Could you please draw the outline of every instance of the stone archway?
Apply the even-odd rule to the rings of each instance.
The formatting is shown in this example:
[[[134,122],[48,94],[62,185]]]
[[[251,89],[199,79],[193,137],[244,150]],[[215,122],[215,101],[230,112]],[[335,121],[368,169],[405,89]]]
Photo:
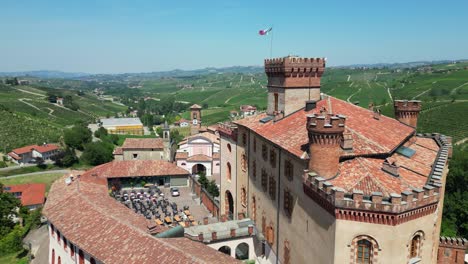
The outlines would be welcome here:
[[[249,246],[248,244],[244,242],[245,243],[241,243],[236,247],[235,252],[235,258],[241,260],[245,260],[249,259]]]
[[[207,168],[202,164],[196,164],[192,166],[192,174],[194,174],[195,176],[195,174],[199,175],[201,173],[205,173],[206,176]]]
[[[218,251],[219,251],[230,256],[231,254],[231,248],[227,246],[223,246],[219,248]]]
[[[225,193],[225,212],[227,216],[228,219],[233,219],[234,209],[234,203],[232,195],[230,191],[228,189]]]

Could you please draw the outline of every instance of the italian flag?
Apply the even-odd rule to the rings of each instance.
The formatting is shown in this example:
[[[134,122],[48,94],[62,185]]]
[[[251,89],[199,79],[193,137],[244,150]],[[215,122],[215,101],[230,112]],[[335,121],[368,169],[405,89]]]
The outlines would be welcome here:
[[[262,30],[259,30],[259,35],[264,36],[264,35],[268,35],[268,33],[272,31],[272,27],[270,27],[270,28]]]

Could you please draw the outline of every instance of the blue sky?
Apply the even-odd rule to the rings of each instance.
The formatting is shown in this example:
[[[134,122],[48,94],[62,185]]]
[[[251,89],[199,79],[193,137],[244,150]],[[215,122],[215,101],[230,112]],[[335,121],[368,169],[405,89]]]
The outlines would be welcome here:
[[[262,65],[263,59],[270,56],[270,38],[258,36],[258,30],[273,25],[273,56],[277,57],[292,54],[308,57],[327,57],[330,65],[344,65],[360,63],[401,62],[421,60],[468,59],[468,0],[434,1],[430,0],[356,1],[313,1],[309,0],[283,1],[214,1],[172,0],[132,1],[44,0],[38,1],[2,0],[0,4],[0,71],[55,70],[74,72],[104,73],[142,72],[178,69],[190,69],[239,65]]]

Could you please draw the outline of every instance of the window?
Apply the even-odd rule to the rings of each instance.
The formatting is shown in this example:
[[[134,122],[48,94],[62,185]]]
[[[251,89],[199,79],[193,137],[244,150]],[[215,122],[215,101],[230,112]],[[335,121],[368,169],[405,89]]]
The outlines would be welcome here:
[[[293,202],[293,198],[291,192],[287,189],[285,189],[284,192],[284,207],[285,213],[289,216],[291,216],[292,212]]]
[[[55,229],[54,230],[54,226],[52,223],[50,226],[51,234],[51,236],[54,237]]]
[[[85,264],[85,260],[84,253],[80,248],[79,253],[79,262],[77,263],[81,264]]]
[[[242,187],[241,190],[241,203],[245,208],[246,204],[247,196],[245,187]]]
[[[257,144],[255,136],[253,139],[253,152],[255,153],[256,152]]]
[[[284,259],[283,264],[288,264],[292,263],[290,261],[290,242],[286,240],[285,239],[284,246]]]
[[[262,156],[265,161],[266,161],[268,157],[266,156],[268,156],[268,152],[267,147],[265,144],[262,144]]]
[[[270,152],[270,163],[273,169],[274,168],[276,167],[276,151],[273,149],[271,149]]]
[[[57,241],[60,246],[61,239],[61,236],[59,231],[57,229]]]
[[[293,180],[294,168],[292,162],[288,160],[285,160],[284,169],[284,174],[289,181],[291,181]]]
[[[278,93],[274,93],[274,111],[276,111],[277,113],[278,109]]]
[[[267,187],[268,181],[267,176],[268,178],[267,173],[265,169],[262,169],[261,182],[262,187],[265,192],[267,189]]]
[[[63,237],[63,243],[64,249],[66,252],[67,248],[67,241],[65,237]]]
[[[246,133],[243,133],[242,136],[242,144],[245,146],[247,144],[247,140]]]
[[[96,264],[96,263],[95,259],[91,257],[90,259],[90,263],[92,264]]]
[[[257,211],[256,204],[256,198],[254,195],[252,198],[252,218],[255,223],[256,219],[256,209]]]
[[[58,264],[61,264],[61,257],[59,255],[58,260]]]
[[[274,230],[272,226],[270,224],[267,228],[266,235],[266,241],[271,245],[275,244],[274,243]]]
[[[133,153],[133,159],[137,159],[138,155],[137,153]]]
[[[70,255],[72,258],[75,254],[75,252],[74,245],[70,243]]]
[[[417,236],[414,236],[411,242],[411,250],[410,254],[411,258],[414,258],[419,256],[420,250],[419,251],[420,247],[421,237],[420,235],[415,235]]]
[[[364,239],[357,241],[357,250],[356,263],[361,264],[370,264],[371,262],[371,249],[372,245],[370,241]]]
[[[227,163],[227,174],[226,172],[227,176],[227,180],[231,181],[231,165],[228,161]]]
[[[247,158],[244,152],[241,157],[241,166],[243,171],[245,172],[247,169]]]
[[[52,253],[51,258],[52,262],[50,263],[55,264],[55,251],[56,250],[52,249]]]
[[[231,152],[231,146],[228,142],[227,147],[228,151]]]
[[[264,216],[262,216],[262,232],[264,235],[265,237],[266,233],[266,217]]]
[[[275,200],[276,198],[276,179],[275,181],[274,176],[270,176],[269,183],[269,194],[272,200]]]
[[[252,173],[253,179],[256,179],[257,174],[256,171],[256,162],[254,159],[252,162]]]

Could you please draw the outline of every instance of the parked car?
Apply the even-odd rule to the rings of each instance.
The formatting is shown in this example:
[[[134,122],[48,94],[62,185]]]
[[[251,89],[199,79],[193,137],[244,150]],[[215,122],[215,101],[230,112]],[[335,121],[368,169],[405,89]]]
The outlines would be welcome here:
[[[176,187],[172,187],[170,190],[171,194],[173,197],[181,195],[180,194],[180,192],[178,188]]]

